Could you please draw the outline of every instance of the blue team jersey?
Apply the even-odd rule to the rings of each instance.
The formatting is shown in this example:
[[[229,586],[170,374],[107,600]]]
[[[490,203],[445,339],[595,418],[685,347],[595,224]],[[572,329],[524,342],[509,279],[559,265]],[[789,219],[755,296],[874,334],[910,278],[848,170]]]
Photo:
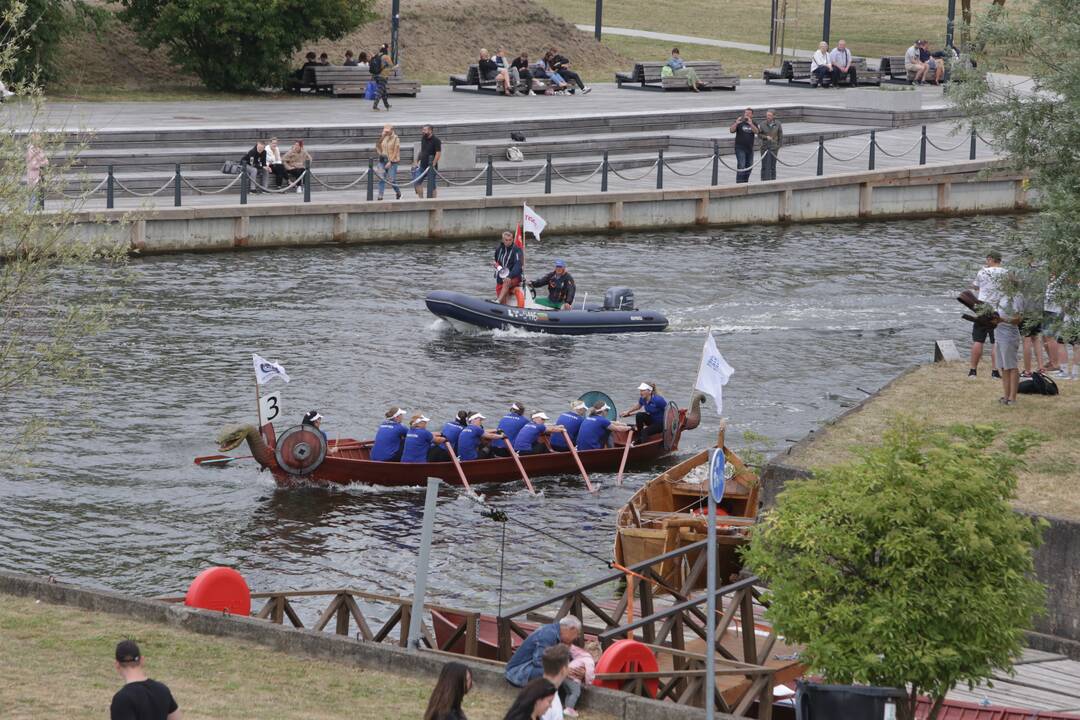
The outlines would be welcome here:
[[[556,419],[556,425],[564,426],[572,441],[576,442],[577,435],[581,424],[583,420],[583,417],[573,412],[564,412]],[[559,450],[565,451],[569,449],[563,434],[558,432],[552,434],[550,441],[553,448]]]
[[[653,393],[650,400],[642,406],[644,412],[648,413],[650,419],[650,423],[663,423],[667,405],[667,401],[660,395]]]
[[[462,429],[458,437],[457,452],[460,460],[473,460],[477,459],[479,445],[485,430],[482,426],[470,425]]]
[[[529,422],[519,431],[513,443],[513,448],[518,452],[527,452],[531,451],[534,443],[537,442],[541,434],[546,432],[546,427],[543,423]]]
[[[408,431],[403,424],[388,419],[379,425],[371,452],[371,459],[378,461],[396,461],[400,459],[402,443]]]
[[[427,462],[428,452],[433,444],[433,434],[425,428],[413,428],[408,431],[405,439],[401,462],[406,463],[410,463]]]
[[[607,446],[607,428],[612,422],[602,415],[593,415],[582,420],[576,439],[576,447],[580,450],[600,449]]]
[[[502,418],[499,422],[497,428],[503,432],[506,438],[513,442],[516,438],[518,433],[529,421],[522,416],[515,413],[509,413]],[[506,448],[504,439],[492,440],[493,447]]]
[[[455,421],[449,421],[442,426],[441,433],[446,439],[449,444],[453,445],[456,450],[458,437],[463,429],[463,426]]]

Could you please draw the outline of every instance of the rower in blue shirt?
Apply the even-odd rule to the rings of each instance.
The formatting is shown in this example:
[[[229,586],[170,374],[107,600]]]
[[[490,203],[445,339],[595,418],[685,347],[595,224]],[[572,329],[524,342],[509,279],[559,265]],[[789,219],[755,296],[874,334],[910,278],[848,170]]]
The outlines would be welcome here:
[[[402,445],[408,431],[406,427],[399,420],[406,414],[405,410],[395,406],[390,408],[385,414],[386,419],[378,428],[370,456],[372,460],[396,462],[400,460],[402,451]]]
[[[454,419],[445,423],[442,427],[440,433],[447,443],[432,447],[428,459],[429,462],[449,462],[450,458],[449,453],[446,449],[447,444],[456,450],[458,437],[464,427],[468,424],[467,420],[471,412],[464,410],[460,410]]]
[[[519,402],[513,402],[509,412],[501,418],[497,426],[497,431],[501,432],[505,437],[491,442],[492,454],[499,457],[510,457],[510,452],[506,445],[506,440],[513,442],[522,428],[528,421],[524,415],[524,406]]]
[[[497,434],[486,430],[482,424],[485,417],[479,413],[474,413],[468,417],[468,424],[459,435],[457,445],[457,452],[460,460],[475,460],[486,456],[487,452],[481,447],[484,439],[491,441],[501,437]]]
[[[513,442],[513,448],[520,455],[537,454],[549,451],[543,440],[544,436],[560,432],[562,428],[558,426],[547,427],[544,422],[550,419],[545,413],[539,411],[532,414],[531,421],[522,427]]]
[[[417,463],[428,462],[430,451],[437,445],[446,442],[442,436],[434,434],[427,429],[427,424],[430,419],[421,414],[413,416],[410,422],[410,428],[405,439],[401,459],[402,463]]]
[[[622,414],[621,417],[635,416],[637,436],[637,442],[646,441],[650,436],[663,433],[667,405],[667,401],[657,393],[655,383],[642,382],[639,386],[640,399],[638,405]]]
[[[585,403],[580,400],[574,400],[571,404],[571,410],[563,413],[556,419],[556,424],[564,428],[569,435],[572,442],[576,442],[577,434],[584,417],[588,409]],[[553,449],[564,452],[569,450],[565,437],[561,432],[551,434],[550,442]]]
[[[579,428],[576,440],[576,448],[581,451],[604,448],[608,447],[608,437],[610,429],[619,430],[629,430],[629,426],[608,420],[605,413],[611,408],[601,401],[597,401],[591,409],[588,416],[584,418]]]

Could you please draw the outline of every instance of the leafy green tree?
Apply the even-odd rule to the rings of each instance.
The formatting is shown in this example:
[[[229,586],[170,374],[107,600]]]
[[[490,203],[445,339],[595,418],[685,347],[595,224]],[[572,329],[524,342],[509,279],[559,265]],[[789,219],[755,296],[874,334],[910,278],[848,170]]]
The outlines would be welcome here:
[[[973,23],[971,49],[979,66],[962,70],[958,75],[961,82],[951,84],[948,94],[985,138],[991,138],[1005,150],[1014,168],[1029,171],[1040,205],[1037,229],[1025,248],[1045,273],[1064,279],[1056,296],[1073,320],[1068,332],[1080,331],[1080,139],[1080,51],[1080,18],[1075,0],[1032,0],[1007,6],[993,5]],[[994,73],[1021,72],[1032,77],[1030,84]]]
[[[121,15],[138,33],[141,43],[152,50],[165,45],[172,63],[197,75],[208,88],[216,90],[242,90],[281,85],[288,72],[290,58],[309,41],[320,39],[339,39],[373,17],[371,10],[374,0],[111,0],[124,6]]]
[[[745,561],[768,585],[771,604],[767,614],[787,640],[804,646],[802,658],[814,672],[840,684],[862,683],[908,689],[908,699],[898,707],[898,717],[911,720],[919,694],[933,698],[932,720],[947,692],[958,683],[973,684],[990,677],[994,669],[1008,669],[1021,652],[1023,635],[1044,603],[1044,587],[1033,578],[1032,548],[1041,541],[1041,523],[1013,512],[1009,502],[1014,493],[1019,455],[1037,440],[1024,432],[1000,439],[996,428],[975,426],[933,429],[908,420],[894,420],[877,447],[861,450],[858,460],[816,472],[814,478],[789,484],[755,532]]]
[[[14,46],[18,49],[4,75],[4,82],[10,85],[31,81],[46,83],[55,79],[60,69],[56,62],[56,55],[63,39],[73,31],[87,26],[96,27],[105,20],[106,14],[102,8],[89,5],[81,0],[0,0],[0,43],[8,43],[18,39]]]

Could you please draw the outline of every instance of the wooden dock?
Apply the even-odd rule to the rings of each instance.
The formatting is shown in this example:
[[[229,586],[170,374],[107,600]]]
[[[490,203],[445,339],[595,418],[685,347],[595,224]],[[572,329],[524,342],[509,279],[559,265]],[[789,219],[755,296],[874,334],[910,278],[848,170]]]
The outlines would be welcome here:
[[[1060,654],[1029,649],[1025,649],[1022,659],[1015,665],[1015,674],[995,673],[992,682],[993,687],[983,683],[970,690],[966,688],[956,688],[947,695],[950,700],[1043,712],[1038,717],[1045,717],[1045,712],[1062,713],[1076,713],[1080,718],[1080,663]]]

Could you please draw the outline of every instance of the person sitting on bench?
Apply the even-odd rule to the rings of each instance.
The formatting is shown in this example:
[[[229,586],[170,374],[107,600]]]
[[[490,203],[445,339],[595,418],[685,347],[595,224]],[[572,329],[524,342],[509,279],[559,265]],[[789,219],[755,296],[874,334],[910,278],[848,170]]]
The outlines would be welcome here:
[[[673,77],[681,77],[687,79],[687,84],[693,92],[698,92],[705,87],[705,84],[700,82],[694,68],[687,66],[681,57],[680,50],[676,47],[671,50],[671,56],[666,64],[672,71]]]
[[[492,60],[489,52],[485,49],[481,49],[479,53],[478,66],[479,81],[484,82],[495,81],[499,84],[500,71],[496,62]],[[508,94],[504,86],[502,90],[504,94]]]
[[[811,86],[816,88],[817,86],[827,87],[826,79],[832,83],[833,73],[833,67],[830,57],[827,43],[822,40],[813,55],[811,62],[811,69],[812,77]]]
[[[516,94],[520,81],[520,76],[517,69],[513,66],[508,58],[505,47],[500,47],[497,53],[492,58],[499,70],[499,72],[496,78],[497,84],[507,89],[503,94]]]
[[[535,95],[533,87],[533,75],[531,71],[527,52],[523,52],[511,62],[511,67],[516,71],[520,81],[527,89],[527,94],[531,95]]]
[[[928,67],[921,59],[921,41],[917,40],[909,47],[905,53],[904,62],[905,71],[909,80],[917,84],[923,84]]]
[[[845,40],[842,39],[838,41],[836,48],[830,54],[830,60],[832,64],[832,84],[837,87],[842,80],[846,80],[852,88],[857,86],[857,74],[850,51],[847,49]]]
[[[576,84],[583,94],[591,93],[591,88],[585,85],[580,76],[570,68],[570,62],[566,57],[559,55],[557,47],[551,47],[549,52],[550,58],[548,63],[553,71],[557,73],[569,83]]]

